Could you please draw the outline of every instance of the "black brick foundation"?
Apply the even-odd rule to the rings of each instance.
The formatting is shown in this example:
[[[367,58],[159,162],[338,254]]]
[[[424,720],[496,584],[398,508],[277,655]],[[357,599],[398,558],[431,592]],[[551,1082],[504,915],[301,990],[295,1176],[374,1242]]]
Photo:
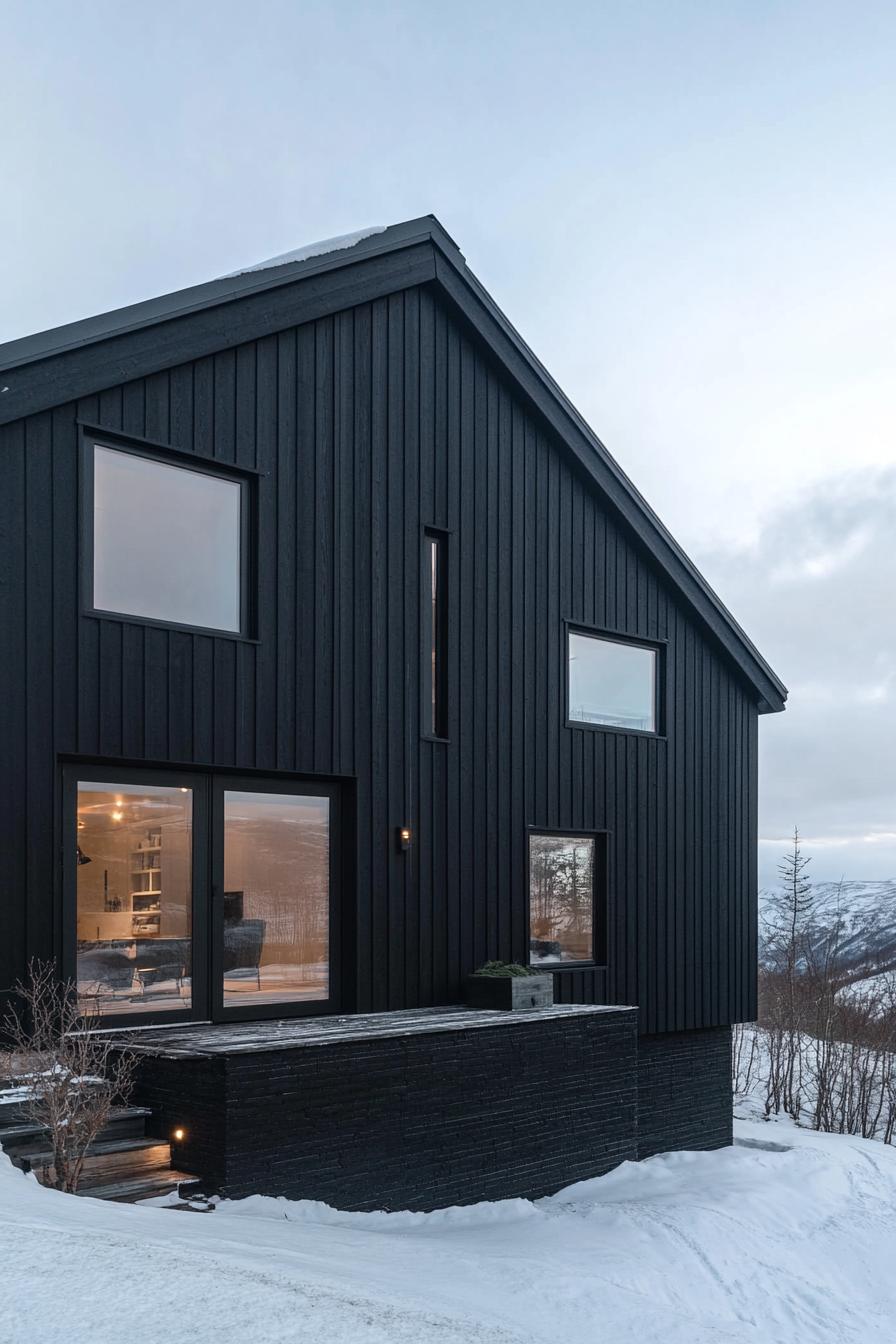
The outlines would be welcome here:
[[[594,1012],[567,1010],[568,1016],[504,1014],[499,1026],[329,1040],[323,1043],[191,1055],[149,1055],[141,1061],[136,1101],[153,1108],[152,1130],[163,1138],[182,1125],[187,1137],[172,1150],[176,1166],[199,1175],[207,1189],[233,1198],[255,1193],[320,1200],[342,1209],[429,1209],[513,1197],[535,1198],[605,1172],[624,1161],[675,1148],[715,1148],[731,1142],[730,1031],[726,1029],[637,1038],[637,1012],[622,1009]]]
[[[229,1054],[212,1059],[147,1057],[141,1064],[136,1101],[152,1108],[155,1132],[167,1138],[179,1124],[188,1132],[184,1144],[173,1146],[176,1165],[201,1176],[208,1186],[229,1197],[260,1193],[321,1200],[343,1209],[428,1209],[455,1204],[551,1193],[572,1182],[603,1173],[636,1154],[637,1014],[628,1010],[516,1021],[508,1013],[500,1026],[331,1042],[314,1046]]]
[[[638,1156],[643,1159],[661,1151],[714,1149],[732,1143],[733,1116],[731,1081],[731,1028],[724,1028],[641,1037],[639,1041],[639,1117]]]

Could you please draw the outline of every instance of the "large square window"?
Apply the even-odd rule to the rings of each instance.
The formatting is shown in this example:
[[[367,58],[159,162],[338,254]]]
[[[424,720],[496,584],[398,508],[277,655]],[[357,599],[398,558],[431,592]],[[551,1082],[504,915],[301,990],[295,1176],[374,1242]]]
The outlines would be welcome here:
[[[90,460],[92,480],[92,606],[95,610],[168,623],[237,633],[244,632],[244,563],[246,551],[244,494],[248,487],[246,481],[136,453],[93,443]]]
[[[658,731],[657,705],[658,651],[654,647],[570,630],[568,637],[568,718],[571,723],[613,727],[626,730],[653,733]]]
[[[597,835],[531,833],[529,839],[529,959],[532,966],[563,965],[596,961],[595,895],[600,861]]]

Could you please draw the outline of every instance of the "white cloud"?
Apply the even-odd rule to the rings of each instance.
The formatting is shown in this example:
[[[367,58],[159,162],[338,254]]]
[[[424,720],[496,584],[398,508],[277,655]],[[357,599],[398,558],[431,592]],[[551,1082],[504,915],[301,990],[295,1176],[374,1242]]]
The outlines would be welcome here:
[[[896,469],[847,473],[833,477],[768,515],[757,539],[748,546],[719,550],[697,558],[707,576],[791,690],[785,714],[761,720],[760,745],[760,869],[766,882],[797,823],[807,852],[816,851],[815,877],[888,878],[896,874],[896,723],[892,700],[896,677],[896,546]]]

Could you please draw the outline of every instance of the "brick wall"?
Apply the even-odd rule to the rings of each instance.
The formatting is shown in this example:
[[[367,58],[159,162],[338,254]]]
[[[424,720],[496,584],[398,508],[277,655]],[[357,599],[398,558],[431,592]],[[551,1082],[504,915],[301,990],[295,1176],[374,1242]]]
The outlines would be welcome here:
[[[732,1143],[731,1028],[723,1028],[641,1037],[639,1042],[638,1089],[639,1120],[638,1157],[643,1158],[662,1151],[718,1148]]]
[[[201,1175],[210,1190],[221,1189],[226,1176],[226,1058],[182,1058],[148,1057],[139,1064],[133,1098],[134,1104],[150,1107],[152,1114],[146,1121],[146,1134],[171,1141],[173,1167]],[[178,1144],[173,1138],[173,1131],[180,1126],[186,1130],[186,1141]]]
[[[187,1140],[173,1149],[177,1166],[201,1175],[221,1193],[235,1198],[255,1192],[321,1200],[344,1209],[430,1209],[454,1204],[549,1194],[575,1181],[598,1175],[636,1156],[637,1062],[637,1013],[621,1010],[569,1018],[507,1023],[494,1027],[331,1043],[311,1047],[236,1053],[211,1060],[145,1058],[135,1100],[153,1107],[155,1131],[167,1137],[176,1123],[187,1128]]]
[[[202,1177],[207,1188],[231,1197],[259,1193],[321,1200],[342,1209],[429,1209],[484,1200],[541,1196],[609,1170],[621,1162],[667,1150],[716,1148],[731,1143],[730,1028],[637,1037],[637,1012],[621,1010],[561,1018],[505,1015],[501,1026],[331,1041],[313,1046],[254,1050],[210,1057],[147,1057],[142,1061],[135,1100],[153,1109],[150,1131],[168,1139],[176,1125],[186,1128],[186,1141],[172,1146],[175,1165]]]

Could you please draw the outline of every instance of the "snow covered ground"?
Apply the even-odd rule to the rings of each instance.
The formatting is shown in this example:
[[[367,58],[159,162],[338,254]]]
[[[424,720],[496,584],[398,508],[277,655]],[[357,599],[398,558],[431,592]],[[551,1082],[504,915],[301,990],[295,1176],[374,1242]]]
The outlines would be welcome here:
[[[4,1344],[105,1344],[124,1339],[130,1344],[218,1344],[222,1337],[250,1344],[329,1340],[330,1344],[478,1344],[599,1341],[603,1344],[740,1344],[800,1338],[820,1344],[892,1344],[896,1337],[896,1151],[879,1143],[802,1131],[788,1123],[737,1122],[738,1147],[713,1153],[678,1153],[630,1165],[539,1202],[511,1201],[427,1214],[344,1214],[316,1205],[255,1197],[203,1214],[80,1200],[41,1188],[0,1156],[0,1338]]]

